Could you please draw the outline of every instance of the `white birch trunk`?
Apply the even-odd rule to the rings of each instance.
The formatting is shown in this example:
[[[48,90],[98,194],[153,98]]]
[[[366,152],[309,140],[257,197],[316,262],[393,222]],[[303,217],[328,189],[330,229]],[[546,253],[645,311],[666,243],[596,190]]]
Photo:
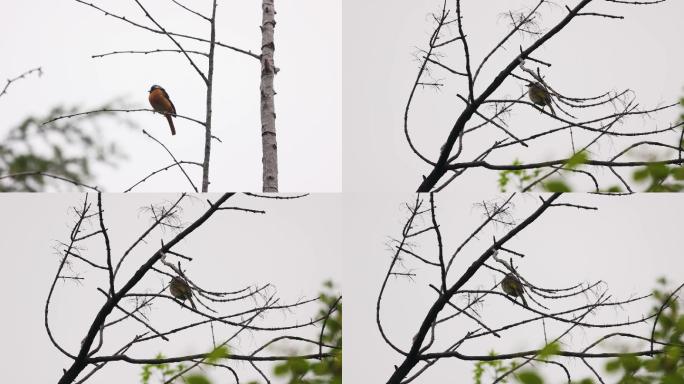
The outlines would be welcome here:
[[[274,77],[277,72],[274,62],[274,52],[275,48],[274,41],[275,17],[274,0],[262,0],[262,12],[263,12],[261,29],[262,35],[261,70],[261,83],[260,87],[261,101],[262,156],[263,172],[263,192],[278,192],[278,174],[276,133],[275,118],[276,118],[274,100],[275,93],[274,88]]]

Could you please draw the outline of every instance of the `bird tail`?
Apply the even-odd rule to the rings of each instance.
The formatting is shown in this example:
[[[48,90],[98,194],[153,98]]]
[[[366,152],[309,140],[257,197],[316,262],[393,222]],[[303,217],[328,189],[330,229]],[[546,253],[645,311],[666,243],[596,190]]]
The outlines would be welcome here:
[[[165,115],[169,124],[172,135],[176,135],[175,127],[173,123],[172,118],[170,114],[167,114]]]
[[[521,295],[520,296],[524,305],[525,306],[527,307],[528,305],[526,300],[524,296],[525,295],[521,293]]]

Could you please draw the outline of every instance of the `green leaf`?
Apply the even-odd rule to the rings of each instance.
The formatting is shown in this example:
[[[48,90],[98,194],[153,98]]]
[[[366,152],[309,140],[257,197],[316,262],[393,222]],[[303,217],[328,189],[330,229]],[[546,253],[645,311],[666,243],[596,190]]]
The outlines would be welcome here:
[[[586,163],[588,159],[588,155],[586,152],[582,151],[575,154],[571,157],[568,160],[565,165],[566,168],[570,169],[574,169],[579,165],[584,164]]]
[[[684,180],[684,166],[678,166],[680,167],[675,167],[671,168],[670,172],[673,177],[677,180]]]
[[[554,355],[558,354],[560,351],[560,346],[558,342],[552,342],[544,347],[539,353],[539,358],[542,359],[546,359],[551,356]]]
[[[207,362],[211,364],[215,363],[220,359],[228,357],[229,353],[229,349],[225,346],[219,346],[211,352],[209,354],[206,359],[207,359]]]
[[[289,365],[286,363],[282,363],[284,364],[280,364],[274,367],[274,374],[277,376],[282,376],[286,375],[289,371]]]
[[[635,356],[627,355],[629,356],[624,356],[620,357],[620,361],[625,370],[629,372],[634,372],[638,371],[641,367],[641,362],[639,358]]]
[[[644,181],[649,175],[649,170],[646,168],[642,168],[633,172],[632,177],[634,181]]]
[[[542,379],[536,372],[527,370],[529,371],[525,371],[518,374],[517,377],[520,382],[524,384],[543,384],[543,380]]]
[[[659,180],[663,180],[668,177],[670,172],[668,166],[664,164],[652,164],[647,166],[648,169],[653,179]]]
[[[612,360],[606,363],[605,368],[606,371],[609,372],[615,372],[619,369],[621,365],[619,360],[615,359],[617,360]]]
[[[661,382],[663,384],[684,384],[684,377],[680,374],[675,373],[671,373],[664,376]]]
[[[545,190],[549,192],[571,192],[571,191],[570,187],[566,185],[563,181],[557,180],[553,180],[543,184]]]
[[[193,375],[185,377],[185,382],[188,384],[211,384],[211,383],[205,376],[201,375]]]
[[[296,375],[303,375],[307,373],[309,369],[309,365],[308,361],[305,360],[300,358],[290,359],[290,370]]]

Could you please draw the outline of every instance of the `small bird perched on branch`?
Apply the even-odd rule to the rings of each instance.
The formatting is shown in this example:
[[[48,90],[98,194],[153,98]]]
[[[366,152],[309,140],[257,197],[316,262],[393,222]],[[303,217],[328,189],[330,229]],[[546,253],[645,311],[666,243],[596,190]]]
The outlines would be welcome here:
[[[193,309],[197,309],[192,299],[192,292],[191,288],[187,282],[179,276],[172,277],[169,287],[170,293],[176,298],[182,301],[189,300],[190,303]]]
[[[556,114],[553,108],[551,96],[549,92],[544,85],[538,82],[527,84],[528,89],[528,95],[530,99],[534,104],[541,105],[542,107],[547,106],[549,107],[552,114],[556,117]]]
[[[501,286],[503,291],[508,295],[515,297],[520,297],[524,305],[528,307],[528,305],[524,297],[524,290],[523,285],[519,279],[512,273],[508,273],[501,282]]]
[[[151,105],[155,111],[163,114],[166,118],[169,124],[171,131],[172,135],[176,134],[175,128],[173,123],[172,118],[176,116],[176,111],[175,107],[166,91],[162,87],[158,85],[153,85],[150,89],[148,99]]]

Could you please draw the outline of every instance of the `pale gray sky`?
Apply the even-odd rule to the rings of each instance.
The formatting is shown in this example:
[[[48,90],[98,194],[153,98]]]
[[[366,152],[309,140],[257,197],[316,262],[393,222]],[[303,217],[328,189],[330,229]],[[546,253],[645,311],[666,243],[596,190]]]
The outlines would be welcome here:
[[[417,76],[419,64],[414,55],[419,48],[425,48],[434,25],[429,14],[441,10],[442,0],[398,2],[389,0],[349,0],[344,2],[343,13],[344,27],[343,56],[344,149],[346,154],[344,168],[344,190],[415,191],[428,167],[410,151],[403,132],[403,115],[409,92]],[[563,94],[579,97],[628,88],[635,90],[638,104],[644,108],[677,102],[683,93],[684,79],[680,64],[684,59],[684,53],[681,49],[681,16],[684,12],[684,2],[675,0],[654,6],[640,7],[594,2],[586,10],[626,16],[624,20],[584,17],[574,21],[537,52],[534,57],[553,63],[552,68],[540,68],[550,85]],[[444,70],[434,69],[433,78],[448,85],[437,92],[427,88],[416,92],[409,122],[415,145],[434,160],[463,106],[456,93],[466,94],[467,86],[463,80],[454,80]],[[504,1],[462,1],[464,22],[472,60],[477,63],[506,35],[508,24],[501,14],[509,10],[518,11],[537,5],[537,0],[508,0]],[[517,157],[523,161],[558,159],[570,155],[568,136],[563,135],[556,139],[536,142],[528,148],[512,146],[506,151],[488,158],[491,162],[509,164]],[[528,47],[532,40],[515,37],[504,52],[500,51],[490,59],[475,85],[476,93],[480,92],[519,51],[519,46]],[[508,119],[510,131],[521,138],[545,128],[557,127],[526,107],[518,107]],[[488,191],[496,190],[496,171],[469,171],[449,188],[460,191],[470,188]],[[633,119],[618,129],[629,132],[665,127],[676,119],[681,110],[673,110],[647,119]],[[489,127],[465,142],[464,159],[471,159],[502,134],[497,128]],[[563,0],[542,8],[541,29],[546,31],[567,13],[564,6],[574,7],[578,1]],[[462,46],[458,43],[444,52],[443,61],[457,70],[463,70]],[[523,92],[524,83],[508,79],[496,93],[494,97],[517,96]],[[597,151],[597,157],[624,146],[620,140],[604,141]],[[585,136],[575,132],[578,145],[590,141]],[[616,184],[609,171],[597,173]],[[679,136],[674,132],[668,143],[676,146]],[[527,66],[535,70],[535,65],[528,61]],[[585,178],[580,185],[589,188]],[[455,0],[447,3],[454,9]]]
[[[232,211],[219,212],[178,246],[176,250],[195,259],[192,263],[181,261],[188,276],[205,289],[231,291],[254,285],[274,284],[282,303],[291,303],[303,298],[316,297],[324,280],[331,279],[341,286],[341,222],[342,203],[338,195],[318,194],[298,200],[279,201],[261,200],[239,196],[230,199],[226,206],[239,206],[267,210],[267,215],[256,215]],[[43,325],[43,307],[60,258],[54,251],[58,241],[67,241],[73,222],[70,207],[81,204],[83,194],[4,194],[0,200],[0,211],[8,220],[0,220],[1,247],[5,265],[0,287],[6,293],[4,306],[9,309],[0,321],[0,337],[3,341],[1,356],[6,382],[23,382],[30,376],[33,383],[55,382],[69,361],[50,344]],[[50,313],[50,323],[55,336],[69,351],[75,351],[103,300],[96,287],[106,287],[106,277],[81,263],[73,262],[72,267],[64,272],[85,278],[80,285],[70,282],[58,282]],[[113,254],[117,259],[150,224],[149,216],[140,208],[178,198],[171,194],[136,194],[132,195],[104,195],[105,218],[109,231]],[[153,357],[161,351],[168,357],[211,350],[211,330],[201,326],[193,332],[182,333],[168,342],[151,342],[129,352],[132,357]],[[148,314],[150,323],[160,330],[166,330],[198,318],[173,303],[162,300]],[[120,275],[124,280],[158,248],[160,239],[171,239],[174,233],[156,231],[131,254]],[[309,304],[291,312],[276,311],[256,322],[264,325],[303,323],[317,315],[318,304]],[[139,382],[140,367],[117,363],[93,377],[92,383]],[[112,351],[143,330],[137,323],[123,323],[120,327],[112,328],[103,351]],[[183,206],[182,222],[190,223],[206,210],[204,197],[187,201]],[[260,333],[244,333],[237,343],[231,343],[232,352],[248,352],[265,339]],[[101,262],[104,253],[102,237],[97,236],[86,242],[82,255]],[[134,293],[159,289],[169,280],[153,273],[133,288]],[[244,374],[241,381],[256,377],[249,364],[238,363],[232,366]],[[250,300],[224,306],[223,313],[232,313],[251,306]],[[314,337],[321,328],[308,327],[296,335]],[[234,382],[220,371],[216,383]],[[229,331],[216,326],[217,340]],[[283,349],[273,348],[266,352],[276,354]],[[40,369],[35,369],[38,357]],[[112,320],[120,315],[112,314]],[[268,371],[268,365],[261,366]]]
[[[84,111],[117,98],[137,108],[148,108],[147,92],[152,84],[160,84],[169,92],[179,114],[203,120],[205,107],[205,90],[198,75],[183,56],[173,53],[142,55],[123,55],[92,59],[91,55],[114,51],[176,48],[169,39],[129,25],[73,0],[49,0],[29,1],[9,0],[1,4],[4,60],[0,63],[0,75],[3,79],[13,77],[30,68],[42,66],[45,74],[39,79],[32,77],[14,84],[0,101],[0,135],[29,115],[42,115],[55,105],[77,106]],[[275,81],[280,181],[280,191],[341,191],[341,22],[340,1],[300,0],[277,2],[276,59],[280,71]],[[261,190],[261,128],[259,116],[259,62],[251,57],[218,48],[215,73],[214,116],[214,134],[224,141],[213,146],[211,191],[240,190]],[[172,162],[167,153],[138,130],[132,131],[114,123],[102,125],[107,137],[122,145],[130,158],[116,169],[96,169],[100,181],[108,191],[122,191],[147,174]],[[219,2],[217,40],[260,53],[261,4],[254,2]],[[147,113],[127,115],[167,145],[177,158],[201,162],[203,155],[203,131],[193,123],[176,119],[177,136],[171,137],[164,118]],[[171,2],[142,2],[169,31],[208,36],[208,23],[186,12]],[[180,172],[166,172],[153,178],[136,190],[157,192],[189,190],[189,186]],[[145,24],[150,24],[134,2],[101,2],[96,4]],[[193,6],[207,13],[212,2],[205,1]],[[196,181],[202,177],[200,168],[190,170]],[[198,45],[187,42],[186,49],[199,49]]]
[[[572,208],[553,208],[507,244],[507,248],[526,254],[524,259],[514,258],[520,273],[533,284],[548,288],[568,287],[580,282],[603,280],[615,301],[650,293],[658,277],[667,275],[675,285],[682,283],[681,218],[684,202],[680,195],[641,195],[624,198],[574,194],[561,196],[559,202],[571,202],[597,206],[599,211],[582,211]],[[352,383],[384,383],[402,358],[383,342],[375,322],[377,296],[393,254],[387,247],[388,239],[399,237],[407,215],[404,203],[414,203],[413,194],[384,193],[371,196],[367,194],[348,194],[345,198],[345,216],[348,224],[344,226],[345,240],[345,278],[353,277],[353,284],[345,284],[346,313],[345,324],[345,381]],[[407,349],[436,294],[426,285],[438,275],[433,268],[405,257],[404,266],[417,275],[414,279],[391,278],[384,296],[381,315],[387,335],[399,347]],[[502,200],[504,196],[441,193],[435,199],[447,256],[480,224],[484,213],[473,204],[485,200]],[[501,334],[502,338],[482,338],[463,345],[458,351],[465,354],[485,354],[493,349],[500,353],[543,347],[542,325],[536,324]],[[444,359],[426,372],[416,383],[471,382],[473,364]],[[491,327],[530,316],[506,300],[495,297],[487,299],[479,311],[484,322]],[[454,281],[491,244],[492,234],[500,238],[507,230],[500,225],[493,230],[484,232],[456,258],[450,281]],[[599,312],[586,319],[591,321],[636,319],[651,308],[652,301]],[[466,331],[478,328],[473,322],[460,321],[436,333],[436,346],[444,346],[462,337]],[[537,195],[516,196],[513,213],[518,223],[539,205]],[[594,340],[596,333],[591,331],[574,331],[564,341],[564,348],[576,350]],[[481,269],[466,287],[489,289],[500,278],[488,269]],[[412,239],[417,253],[431,260],[436,260],[433,234],[423,239]],[[575,379],[586,377],[586,371],[581,362],[570,362],[568,366]],[[546,300],[542,303],[554,309],[569,308],[578,301]],[[547,322],[549,339],[565,330]],[[650,323],[641,327],[631,327],[632,331],[648,334]],[[559,379],[559,370],[552,370],[547,377]],[[618,351],[621,344],[617,340],[607,345]],[[429,226],[428,222],[418,221],[418,228]],[[593,300],[593,294],[579,300]],[[357,369],[365,366],[373,369]]]

